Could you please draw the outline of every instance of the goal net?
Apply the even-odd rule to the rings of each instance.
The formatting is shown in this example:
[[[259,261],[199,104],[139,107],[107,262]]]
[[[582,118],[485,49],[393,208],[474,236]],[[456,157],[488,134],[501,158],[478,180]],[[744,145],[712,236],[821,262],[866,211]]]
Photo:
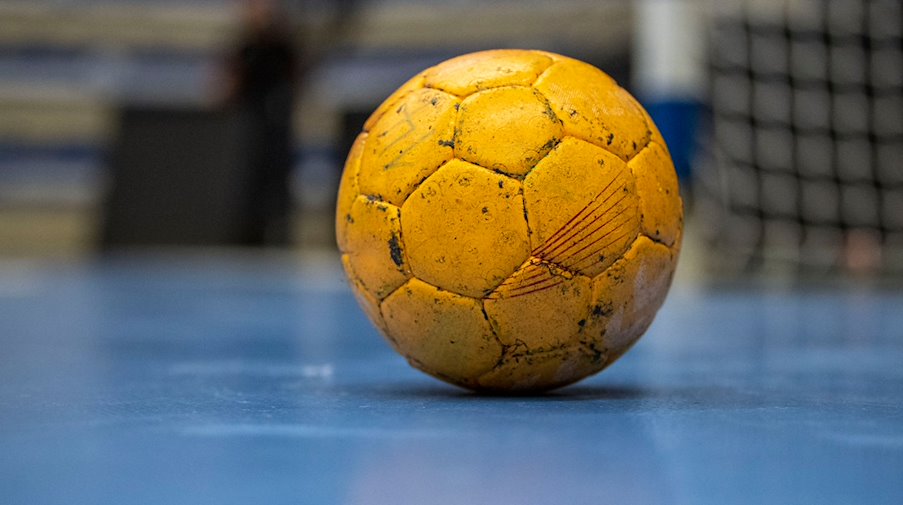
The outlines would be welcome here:
[[[775,269],[797,275],[851,273],[886,274],[903,272],[903,15],[899,0],[753,0],[720,3],[712,13],[710,49],[711,136],[695,178],[696,216],[716,272],[749,273]]]

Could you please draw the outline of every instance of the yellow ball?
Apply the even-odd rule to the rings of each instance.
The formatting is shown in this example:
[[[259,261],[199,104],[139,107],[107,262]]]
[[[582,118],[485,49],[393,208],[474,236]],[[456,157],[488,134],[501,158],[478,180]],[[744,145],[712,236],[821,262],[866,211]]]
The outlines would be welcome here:
[[[537,391],[563,386],[602,370],[627,350],[647,329],[668,292],[678,255],[682,228],[682,205],[672,161],[659,132],[638,102],[605,73],[585,63],[546,51],[496,50],[463,55],[427,69],[400,87],[371,115],[348,156],[339,189],[336,228],[343,264],[361,306],[397,351],[415,367],[445,381],[479,391]]]

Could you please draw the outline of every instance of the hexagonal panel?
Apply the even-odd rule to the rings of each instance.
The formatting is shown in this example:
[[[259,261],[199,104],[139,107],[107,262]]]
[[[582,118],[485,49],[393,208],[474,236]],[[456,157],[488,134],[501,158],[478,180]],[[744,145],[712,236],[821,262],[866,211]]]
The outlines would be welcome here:
[[[422,88],[425,80],[423,72],[408,80],[403,84],[380,104],[368,118],[363,127],[364,131],[370,131],[378,120],[388,111],[397,107],[400,103],[407,95],[416,90]]]
[[[387,330],[380,311],[379,300],[363,285],[353,267],[348,254],[344,254],[341,259],[344,270],[348,278],[352,284],[352,290],[356,300],[370,320],[386,335]]]
[[[652,241],[644,236],[639,236],[623,258],[593,280],[592,308],[583,332],[586,341],[608,351],[614,359],[628,349],[646,330],[664,301],[670,286],[677,260],[667,247]]]
[[[499,391],[540,391],[564,386],[601,370],[607,362],[598,360],[594,354],[586,352],[579,346],[574,345],[537,353],[523,354],[516,353],[506,354],[496,367],[478,378],[479,386],[484,389]]]
[[[638,103],[634,97],[630,96],[631,101],[633,101],[638,109],[642,112],[649,134],[647,145],[653,142],[657,143],[668,152],[668,150],[664,139],[657,126],[649,114],[642,105]]]
[[[675,243],[680,233],[683,211],[676,172],[669,154],[663,146],[657,143],[651,143],[633,159],[628,164],[636,179],[637,192],[640,202],[643,233],[669,246]]]
[[[634,240],[639,230],[640,221],[635,183],[632,173],[621,159],[599,147],[568,136],[537,165],[524,181],[524,192],[533,248],[532,255],[569,270],[595,276],[618,259]]]
[[[501,356],[501,346],[492,334],[488,323],[477,300],[442,290],[416,279],[410,281],[386,298],[381,305],[382,313],[390,334],[395,338],[398,347],[414,366],[446,380],[458,377],[457,383],[476,377],[493,367]]]
[[[643,112],[630,95],[605,73],[588,64],[573,60],[562,60],[554,64],[533,84],[548,100],[553,110],[563,122],[565,133],[587,140],[609,150],[625,160],[629,159],[646,145],[649,135]]]
[[[553,63],[564,60],[569,61],[580,61],[574,59],[570,57],[548,51],[540,50],[532,50],[533,52],[541,54],[547,56],[551,59]]]
[[[446,61],[426,71],[425,85],[446,91],[459,96],[465,96],[484,89],[509,85],[530,85],[552,62],[551,58],[539,52],[520,50],[489,50],[460,56]]]
[[[484,307],[496,334],[505,345],[521,344],[532,350],[549,349],[570,343],[581,328],[580,321],[585,322],[591,294],[591,280],[583,275],[572,275],[567,272],[555,272],[553,268],[538,261],[529,261],[484,299]]]
[[[345,251],[347,247],[347,225],[352,219],[350,213],[353,203],[359,194],[358,177],[361,155],[367,137],[367,133],[360,133],[356,139],[350,150],[345,163],[338,191],[335,228],[337,244],[340,251]]]
[[[511,175],[524,175],[541,159],[546,155],[562,136],[561,122],[551,110],[545,100],[529,87],[503,87],[480,92],[470,96],[461,105],[455,140],[455,153],[458,158]]]
[[[457,113],[458,99],[448,94],[434,89],[417,89],[405,95],[396,108],[388,111],[377,120],[370,131],[362,156],[358,182],[362,193],[375,196],[394,205],[401,205],[413,189],[443,163],[453,157],[454,124]]]
[[[357,197],[350,210],[346,237],[346,251],[348,261],[361,282],[376,298],[380,299],[403,284],[410,277],[410,269],[406,260],[402,239],[400,219],[400,209],[390,204],[374,200],[362,195]]]
[[[419,186],[402,207],[402,227],[412,270],[417,277],[446,290],[478,298],[496,286],[520,265],[529,255],[529,243],[520,184],[514,180],[459,160],[451,160]]]

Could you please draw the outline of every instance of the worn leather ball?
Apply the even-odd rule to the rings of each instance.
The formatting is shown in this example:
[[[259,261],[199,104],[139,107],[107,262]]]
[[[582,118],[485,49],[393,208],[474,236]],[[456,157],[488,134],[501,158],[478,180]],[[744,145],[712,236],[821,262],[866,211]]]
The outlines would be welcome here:
[[[399,88],[371,114],[347,158],[338,195],[336,231],[343,264],[360,305],[393,347],[417,368],[447,382],[479,391],[538,391],[563,386],[600,371],[624,353],[649,327],[671,284],[681,241],[683,211],[675,171],[663,138],[641,105],[603,71],[577,60],[547,52],[527,50],[492,50],[459,56],[421,72]]]

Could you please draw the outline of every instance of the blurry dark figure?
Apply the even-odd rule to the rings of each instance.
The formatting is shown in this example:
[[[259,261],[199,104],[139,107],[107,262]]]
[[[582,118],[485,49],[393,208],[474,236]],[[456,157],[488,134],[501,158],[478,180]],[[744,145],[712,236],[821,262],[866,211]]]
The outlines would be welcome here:
[[[226,102],[237,109],[246,136],[248,159],[248,178],[246,189],[247,221],[240,240],[249,245],[288,245],[291,203],[289,178],[292,166],[292,113],[299,67],[298,57],[283,13],[274,0],[246,0],[243,31],[239,42],[227,61]]]

